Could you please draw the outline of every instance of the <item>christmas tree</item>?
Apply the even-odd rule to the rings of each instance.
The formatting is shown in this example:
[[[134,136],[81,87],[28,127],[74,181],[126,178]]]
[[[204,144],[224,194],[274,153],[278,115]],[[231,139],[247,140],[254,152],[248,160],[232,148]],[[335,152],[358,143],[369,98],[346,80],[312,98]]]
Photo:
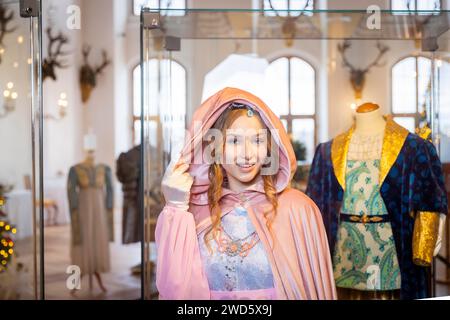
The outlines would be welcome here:
[[[3,211],[6,199],[4,197],[0,189],[0,273],[5,272],[11,259],[14,253],[14,247],[13,236],[16,232],[16,228],[9,223],[7,219],[7,214]]]

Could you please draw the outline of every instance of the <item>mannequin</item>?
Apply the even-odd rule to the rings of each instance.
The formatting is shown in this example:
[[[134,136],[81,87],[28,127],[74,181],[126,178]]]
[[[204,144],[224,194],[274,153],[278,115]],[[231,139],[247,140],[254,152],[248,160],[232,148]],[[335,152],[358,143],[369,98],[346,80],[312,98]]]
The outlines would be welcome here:
[[[122,183],[123,199],[122,243],[125,244],[135,243],[141,241],[140,212],[140,158],[141,146],[138,145],[126,152],[120,154],[116,162],[116,175],[118,180]]]
[[[141,192],[140,188],[141,184],[140,163],[140,158],[141,146],[138,145],[126,152],[120,154],[116,162],[116,177],[122,184],[123,197],[122,222],[122,244],[128,244],[135,243],[142,240],[142,230],[140,222],[141,213],[140,206],[140,197]],[[138,275],[141,271],[141,264],[139,263],[131,268],[131,272]]]
[[[68,182],[68,194],[71,217],[72,236],[71,239],[71,253],[72,263],[80,267],[82,275],[89,274],[89,287],[91,291],[93,287],[92,275],[94,275],[100,288],[103,293],[107,291],[103,283],[100,273],[110,271],[110,265],[109,241],[113,241],[113,195],[111,175],[111,169],[107,166],[103,164],[97,164],[95,158],[95,137],[92,134],[85,136],[84,144],[86,156],[82,162],[71,167],[69,171]]]
[[[373,103],[366,103],[359,106],[356,111],[355,120],[355,134],[360,134],[364,135],[377,134],[384,131],[386,123],[381,114],[380,109],[378,105]]]
[[[388,117],[382,117],[378,104],[365,102],[356,109],[354,127],[328,142],[318,145],[311,169],[307,192],[320,208],[326,228],[333,260],[334,273],[339,299],[414,299],[428,297],[430,293],[427,281],[427,268],[440,246],[438,230],[443,228],[447,211],[447,201],[441,165],[434,146],[429,142],[409,132]]]
[[[378,104],[368,102],[361,105],[357,107],[355,117],[355,128],[354,135],[364,135],[377,134],[385,130],[386,122],[383,117],[381,113],[380,108]],[[439,223],[438,236],[433,256],[437,256],[439,252],[442,245],[442,237],[444,230],[446,219],[446,215],[442,214],[440,216]]]

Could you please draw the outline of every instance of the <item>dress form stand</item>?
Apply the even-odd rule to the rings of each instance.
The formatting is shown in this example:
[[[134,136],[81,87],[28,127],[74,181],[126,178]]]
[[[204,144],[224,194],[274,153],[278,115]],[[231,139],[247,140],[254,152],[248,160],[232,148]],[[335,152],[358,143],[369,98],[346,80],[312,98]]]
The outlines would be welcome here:
[[[381,133],[384,131],[386,123],[381,113],[379,105],[372,103],[364,103],[356,109],[355,129],[354,133],[358,135],[372,135]]]
[[[388,223],[382,222],[370,225],[370,232],[363,223],[354,224],[343,218],[350,214],[353,218],[364,216],[376,217],[381,221],[387,214],[386,208],[379,195],[379,169],[382,153],[382,147],[386,123],[377,104],[371,103],[365,103],[356,108],[354,130],[349,143],[346,161],[346,187],[343,204],[341,208],[341,219],[338,230],[337,248],[334,253],[333,260],[335,264],[334,272],[339,299],[350,300],[391,300],[399,298],[400,278],[395,276],[398,265],[397,258],[391,260],[391,268],[382,270],[379,261],[390,260],[390,255],[385,252],[391,252],[395,244],[389,240],[392,236],[392,229]],[[349,252],[345,244],[347,241],[357,247],[360,245],[367,254],[367,261],[361,264],[357,264],[347,257]],[[367,274],[367,279],[359,280],[352,284],[344,280],[352,276],[353,269],[362,274]],[[393,277],[391,282],[381,281],[387,277]],[[384,241],[383,246],[377,241],[378,237]],[[365,239],[360,243],[359,239]]]
[[[93,150],[87,150],[85,159],[83,162],[84,165],[92,170],[94,169],[96,164],[95,157],[95,151]],[[107,290],[103,284],[103,282],[101,276],[98,272],[95,272],[94,274],[96,278],[98,284],[100,288],[103,292],[106,292]],[[93,283],[92,274],[89,274],[89,289],[92,293],[93,287]]]
[[[383,117],[381,113],[379,105],[372,103],[364,103],[357,107],[356,112],[355,130],[355,134],[367,135],[374,134],[378,134],[384,131],[386,122]],[[438,239],[435,249],[434,256],[437,256],[440,250],[442,245],[442,241],[446,219],[446,215],[440,215],[439,225],[438,234],[439,232]]]
[[[95,154],[95,148],[92,146],[86,146],[87,142],[85,140],[85,158],[75,167],[82,167],[86,174],[86,179],[91,180],[96,174],[96,170],[98,170],[99,164],[96,163]],[[96,271],[92,272],[87,272],[88,276],[89,292],[92,294],[94,283],[92,274],[94,275],[97,281],[99,287],[104,294],[107,290],[103,284],[103,282],[100,273]],[[79,287],[71,290],[71,295],[75,295],[76,291],[81,288]],[[80,281],[86,273],[81,272]],[[83,226],[86,227],[88,226]]]
[[[385,129],[386,123],[380,111],[380,107],[376,104],[372,103],[365,103],[356,108],[354,135],[359,136],[382,135]],[[438,236],[438,240],[436,244],[435,248],[434,257],[438,254],[441,246],[442,236],[446,218],[445,215],[440,215]],[[395,298],[393,297],[382,295],[378,298],[385,299],[390,299]],[[355,299],[355,296],[348,296],[345,298]],[[363,152],[360,154],[367,154],[367,152]]]

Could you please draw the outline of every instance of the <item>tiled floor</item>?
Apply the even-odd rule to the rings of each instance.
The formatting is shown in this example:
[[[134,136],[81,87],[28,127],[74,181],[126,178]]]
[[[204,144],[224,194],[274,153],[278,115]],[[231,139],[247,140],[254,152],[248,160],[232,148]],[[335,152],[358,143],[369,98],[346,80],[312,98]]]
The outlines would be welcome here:
[[[130,268],[140,262],[140,244],[122,245],[119,239],[110,244],[112,272],[102,275],[103,281],[108,291],[104,294],[97,286],[95,280],[93,289],[89,291],[88,278],[83,276],[80,290],[73,295],[66,286],[66,281],[68,276],[65,272],[67,267],[70,263],[69,253],[70,229],[69,225],[45,227],[45,281],[46,299],[140,299],[141,282],[140,276],[132,275]],[[17,284],[20,288],[20,299],[33,299],[33,277],[32,244],[29,238],[16,242],[17,260],[23,263],[25,270],[17,280]],[[450,286],[437,284],[436,288],[437,296],[450,296]],[[445,269],[442,263],[437,262],[437,279],[446,280]],[[120,235],[120,224],[116,224],[116,235]],[[153,282],[151,291],[155,293],[155,286]]]
[[[102,279],[107,292],[103,293],[98,286],[95,277],[92,277],[93,286],[91,291],[89,288],[89,276],[83,276],[81,283],[81,290],[77,290],[74,295],[66,286],[67,275],[66,270],[70,263],[69,249],[70,243],[70,227],[66,225],[64,226],[58,226],[46,227],[45,236],[45,283],[46,299],[140,299],[140,293],[141,281],[139,275],[132,275],[130,268],[135,265],[139,264],[141,259],[140,251],[140,243],[128,245],[122,245],[119,238],[114,243],[110,243],[111,261],[111,272],[102,274]]]
[[[81,290],[77,290],[74,294],[67,288],[66,283],[68,276],[66,270],[70,264],[70,225],[61,225],[59,226],[49,226],[45,227],[45,299],[139,299],[141,295],[141,280],[140,275],[133,275],[130,268],[140,263],[141,259],[141,248],[140,243],[128,245],[124,245],[120,243],[121,239],[116,238],[116,242],[110,243],[111,261],[111,271],[102,275],[103,283],[107,290],[104,294],[98,286],[94,276],[92,290],[89,289],[89,276],[82,277],[81,286]],[[20,273],[18,284],[21,299],[33,299],[34,295],[33,290],[33,257],[32,253],[33,245],[30,238],[16,241],[17,260],[25,266],[25,270]],[[115,226],[116,235],[121,235],[120,224]]]

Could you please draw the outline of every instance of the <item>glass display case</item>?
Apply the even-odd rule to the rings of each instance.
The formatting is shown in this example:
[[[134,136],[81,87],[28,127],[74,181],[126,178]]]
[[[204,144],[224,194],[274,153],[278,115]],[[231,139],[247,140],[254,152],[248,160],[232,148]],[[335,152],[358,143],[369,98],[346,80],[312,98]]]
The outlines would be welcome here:
[[[44,298],[43,243],[43,196],[42,121],[41,42],[41,10],[39,1],[22,1],[9,0],[0,2],[0,85],[2,93],[0,97],[0,135],[2,150],[0,164],[0,287],[0,299],[40,299]]]
[[[139,20],[134,29],[128,26],[125,41],[116,39],[115,18],[100,26],[93,12],[106,9],[96,2],[83,3],[86,14],[84,29],[98,32],[56,31],[69,16],[59,15],[51,3],[39,0],[0,0],[0,132],[2,151],[0,159],[0,299],[159,299],[156,283],[156,266],[158,254],[155,242],[156,223],[165,203],[161,185],[164,174],[170,162],[181,150],[198,107],[216,92],[226,87],[237,87],[260,97],[280,120],[292,144],[297,164],[290,186],[305,193],[316,147],[346,131],[354,122],[357,107],[366,101],[377,104],[384,115],[408,130],[432,142],[438,151],[448,190],[450,185],[450,34],[450,11],[444,6],[421,7],[417,0],[411,8],[392,6],[399,10],[384,10],[371,6],[367,10],[321,9],[307,1],[305,7],[272,7],[270,1],[248,1],[261,9],[216,8],[165,8],[165,1],[133,1],[129,6],[130,16]],[[76,161],[88,157],[96,143],[91,128],[99,135],[97,158],[105,172],[105,191],[121,196],[130,191],[140,208],[133,208],[127,233],[125,223],[107,221],[116,228],[116,239],[108,242],[111,255],[111,271],[104,278],[108,293],[98,291],[97,275],[81,278],[70,258],[73,218],[69,188],[70,172]],[[450,228],[446,224],[443,245],[430,270],[429,279],[432,296],[449,295]],[[66,34],[72,46],[68,55],[68,68],[56,72],[61,82],[43,81],[51,77],[43,59],[51,55],[58,41],[63,42]],[[103,75],[106,85],[90,95],[94,87],[77,82],[81,68],[105,69],[110,62],[109,52],[114,52],[115,76]],[[96,66],[88,62],[90,48],[81,46],[86,42],[95,43],[107,31],[112,36],[102,44],[109,51]],[[135,45],[141,61],[125,61],[122,50],[128,42]],[[108,214],[126,220],[127,207],[108,208]],[[128,100],[126,91],[110,93],[131,81]],[[132,181],[120,176],[121,160],[126,174],[134,175]],[[119,7],[111,6],[103,14],[114,16]],[[82,280],[83,291],[73,295],[74,289]],[[160,9],[140,8],[144,4],[157,4]],[[57,9],[66,10],[73,1],[66,1]],[[114,201],[121,205],[128,200],[126,195]],[[186,6],[189,1],[174,1],[175,6]],[[54,63],[65,55],[55,51]],[[124,107],[129,99],[131,107],[129,115]],[[66,108],[69,102],[78,107]],[[111,175],[117,180],[110,184]]]
[[[144,275],[144,299],[156,299],[155,276],[156,251],[154,247],[156,222],[164,204],[161,188],[162,177],[172,157],[179,152],[196,108],[210,96],[224,87],[239,87],[261,97],[281,120],[293,144],[298,164],[292,185],[299,190],[305,190],[316,146],[337,136],[352,126],[356,107],[365,101],[378,104],[383,114],[388,115],[405,128],[433,142],[438,150],[445,169],[450,161],[450,97],[449,93],[450,67],[450,12],[446,10],[378,10],[376,6],[364,10],[279,10],[275,8],[263,9],[160,9],[143,8],[141,12],[141,122],[138,128],[143,146],[143,220],[144,232],[143,255]],[[433,295],[447,295],[437,284],[448,280],[444,261],[449,259],[448,249],[443,250],[433,266]]]

